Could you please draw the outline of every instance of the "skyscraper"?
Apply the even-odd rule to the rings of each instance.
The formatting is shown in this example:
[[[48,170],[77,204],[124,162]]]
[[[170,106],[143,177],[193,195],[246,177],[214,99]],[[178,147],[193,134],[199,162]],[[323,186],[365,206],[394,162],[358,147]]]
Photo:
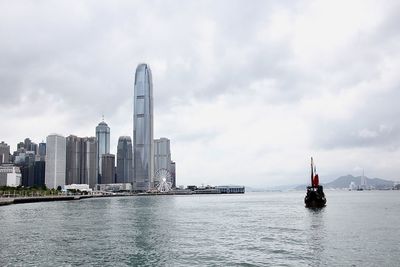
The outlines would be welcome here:
[[[97,148],[97,154],[98,178],[97,183],[101,183],[102,167],[102,155],[105,154],[110,153],[110,129],[107,124],[104,121],[100,122],[96,128]]]
[[[73,184],[80,184],[81,176],[80,172],[81,168],[82,156],[82,142],[81,138],[78,137],[73,135],[71,135],[66,138],[66,182],[64,182],[68,185]]]
[[[166,170],[171,174],[171,178],[172,178],[171,167],[171,159],[170,144],[170,140],[166,138],[162,138],[158,139],[154,139],[154,172],[156,175],[158,171],[162,169]],[[157,174],[154,182],[156,186],[160,181],[157,180]],[[167,181],[171,183],[173,182],[171,181]]]
[[[37,161],[33,162],[21,165],[20,168],[22,177],[21,178],[21,184],[26,187],[37,186],[41,186],[45,185],[45,161]]]
[[[147,64],[139,64],[135,72],[133,115],[133,145],[134,189],[138,191],[146,191],[153,187],[154,183],[153,179],[154,175],[153,127],[153,90],[151,70]]]
[[[33,151],[35,156],[37,154],[38,146],[38,145],[30,140],[30,138],[25,138],[24,142],[19,143],[17,146],[18,149],[22,147],[24,147],[25,151]]]
[[[108,184],[115,183],[115,155],[111,154],[103,154],[102,157],[102,169],[101,184]]]
[[[0,164],[7,163],[9,163],[10,150],[10,146],[8,145],[3,141],[0,144]]]
[[[66,138],[66,184],[89,184],[89,187],[93,188],[97,182],[97,139],[94,137],[86,137],[82,138],[75,136],[71,135]]]
[[[65,185],[66,167],[66,140],[63,136],[55,134],[50,134],[52,135],[47,136],[46,141],[47,145],[46,150],[46,160],[45,179],[45,183],[48,188],[52,188],[57,189],[57,187]]]
[[[132,142],[130,137],[128,136],[121,136],[118,141],[117,154],[117,178],[116,182],[119,183],[132,183],[133,181],[132,176],[133,172],[132,165]]]
[[[33,151],[32,148],[32,142],[29,138],[25,138],[24,143],[24,147],[26,151]]]
[[[175,188],[176,188],[176,164],[173,160],[171,163],[171,169],[172,183],[172,187]]]
[[[83,148],[84,154],[83,152],[84,157],[83,172],[84,179],[83,179],[82,183],[86,184],[90,184],[89,185],[90,188],[94,188],[95,184],[99,183],[98,182],[97,177],[98,179],[98,175],[97,146],[98,146],[96,137],[86,137],[84,138],[83,139]]]
[[[40,143],[39,144],[38,153],[40,157],[41,162],[42,161],[45,161],[46,149],[46,143],[42,142]]]

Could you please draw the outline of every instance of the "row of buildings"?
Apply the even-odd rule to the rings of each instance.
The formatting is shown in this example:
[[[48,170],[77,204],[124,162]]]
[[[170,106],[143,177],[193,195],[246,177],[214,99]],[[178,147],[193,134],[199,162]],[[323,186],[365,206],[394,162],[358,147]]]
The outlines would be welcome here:
[[[110,128],[104,120],[97,125],[95,137],[80,137],[72,135],[67,137],[57,134],[50,134],[46,139],[46,143],[35,144],[27,137],[24,142],[18,143],[17,150],[11,155],[9,146],[3,142],[0,145],[0,169],[3,169],[3,173],[11,173],[11,166],[18,166],[21,174],[21,185],[26,186],[40,186],[45,185],[49,188],[57,188],[61,186],[75,184],[86,184],[93,188],[100,184],[131,184],[134,191],[146,191],[156,188],[158,183],[163,179],[170,183],[172,187],[176,187],[176,165],[171,159],[170,139],[165,138],[153,139],[153,88],[151,70],[147,64],[140,64],[136,69],[134,81],[133,116],[133,138],[126,136],[119,137],[117,151],[117,156],[110,154]],[[0,186],[8,185],[7,178],[0,178]]]

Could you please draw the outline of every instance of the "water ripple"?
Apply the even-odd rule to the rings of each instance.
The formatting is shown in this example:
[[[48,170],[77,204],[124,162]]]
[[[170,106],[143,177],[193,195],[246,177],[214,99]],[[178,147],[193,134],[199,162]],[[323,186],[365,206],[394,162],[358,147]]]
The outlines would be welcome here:
[[[38,203],[0,207],[0,234],[2,238],[0,245],[0,266],[187,266],[358,266],[378,265],[395,266],[398,262],[396,256],[400,254],[397,238],[400,234],[398,220],[400,210],[386,207],[399,207],[400,197],[396,192],[366,192],[362,195],[345,192],[327,192],[330,206],[318,211],[305,209],[302,202],[303,192],[233,195],[135,197],[119,198],[89,199],[81,201]]]

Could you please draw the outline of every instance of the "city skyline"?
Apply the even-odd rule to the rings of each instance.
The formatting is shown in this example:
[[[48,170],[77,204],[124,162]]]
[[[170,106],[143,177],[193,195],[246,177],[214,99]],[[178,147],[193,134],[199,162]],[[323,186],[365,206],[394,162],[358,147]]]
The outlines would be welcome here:
[[[256,2],[251,5],[241,2],[191,2],[179,3],[179,11],[173,9],[178,3],[138,3],[102,4],[79,3],[72,5],[66,2],[53,3],[44,1],[24,9],[17,3],[1,3],[0,23],[5,26],[0,32],[8,40],[0,44],[2,71],[0,75],[0,111],[3,126],[0,138],[14,151],[18,142],[28,136],[38,144],[50,133],[57,132],[63,135],[91,136],[102,115],[112,129],[110,137],[110,153],[117,154],[118,136],[132,136],[131,118],[133,85],[132,76],[138,63],[145,62],[152,67],[154,88],[154,137],[169,137],[179,174],[179,184],[234,184],[257,185],[300,184],[308,181],[308,159],[314,156],[323,182],[347,174],[360,175],[363,168],[367,176],[400,180],[400,158],[398,108],[399,86],[398,17],[395,12],[400,7],[396,1],[308,2]]]

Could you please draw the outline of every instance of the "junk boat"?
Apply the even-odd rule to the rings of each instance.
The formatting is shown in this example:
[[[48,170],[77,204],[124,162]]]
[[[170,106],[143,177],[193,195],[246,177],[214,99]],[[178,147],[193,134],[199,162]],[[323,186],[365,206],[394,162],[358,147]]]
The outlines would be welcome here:
[[[313,158],[311,156],[311,186],[307,186],[307,192],[304,200],[305,202],[305,206],[309,208],[321,208],[325,206],[326,204],[326,200],[325,195],[323,191],[323,186],[319,185],[319,178],[317,173],[316,172],[316,167],[313,162]]]

